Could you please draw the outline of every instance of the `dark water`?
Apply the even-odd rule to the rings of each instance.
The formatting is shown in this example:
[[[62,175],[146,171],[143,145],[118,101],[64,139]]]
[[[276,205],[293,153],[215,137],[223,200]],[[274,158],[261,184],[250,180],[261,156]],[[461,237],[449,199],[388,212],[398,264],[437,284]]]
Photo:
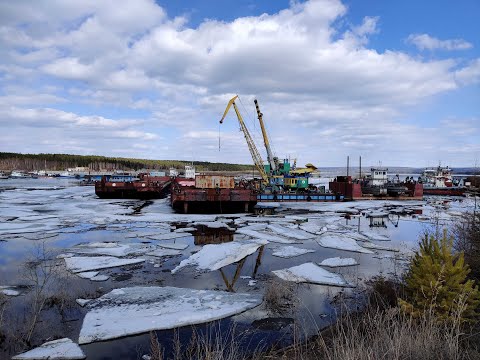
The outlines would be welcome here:
[[[293,246],[315,250],[315,252],[288,259],[272,256],[272,251],[287,245],[270,242],[239,263],[228,265],[220,270],[200,273],[189,267],[173,275],[169,271],[205,244],[242,240],[244,236],[231,231],[214,229],[193,222],[215,221],[217,215],[177,215],[169,208],[167,199],[150,201],[130,200],[102,200],[95,197],[93,187],[79,186],[73,181],[54,179],[23,179],[18,180],[0,180],[0,286],[32,286],[30,279],[25,276],[25,262],[46,249],[50,259],[76,245],[95,242],[142,243],[155,244],[159,241],[148,239],[145,234],[163,233],[185,227],[195,227],[178,241],[190,244],[179,256],[160,258],[148,257],[145,263],[101,270],[100,274],[109,275],[108,281],[98,282],[82,279],[66,270],[63,259],[55,259],[57,280],[48,290],[52,295],[62,291],[65,299],[63,306],[51,303],[43,313],[32,343],[36,345],[55,338],[69,337],[76,343],[86,310],[75,303],[75,299],[98,297],[115,288],[151,285],[263,294],[271,282],[279,281],[271,272],[309,262],[318,262],[330,257],[353,257],[359,266],[329,269],[344,276],[350,283],[356,285],[355,289],[309,284],[290,285],[296,296],[294,309],[272,310],[265,303],[256,308],[210,325],[183,328],[177,331],[160,331],[156,333],[167,354],[172,350],[172,341],[176,335],[184,345],[188,343],[193,331],[198,332],[218,331],[226,335],[234,326],[243,346],[249,349],[275,344],[286,345],[291,341],[293,332],[292,318],[306,336],[331,323],[341,302],[364,290],[366,281],[376,276],[399,276],[405,268],[405,258],[416,248],[419,236],[426,230],[436,226],[448,226],[473,206],[473,201],[463,199],[431,198],[421,202],[400,202],[366,201],[338,204],[282,204],[276,217],[295,216],[307,219],[309,223],[320,223],[326,219],[333,219],[336,225],[355,231],[371,230],[389,236],[391,240],[377,243],[399,249],[396,257],[390,251],[378,251],[373,255],[320,247],[314,238]],[[136,359],[149,352],[150,336],[145,334],[81,346],[90,359]],[[31,288],[19,287],[20,296],[10,297],[4,327],[13,322],[18,329],[29,320],[21,317],[31,297]],[[366,211],[384,209],[390,214],[382,219],[383,226],[371,228]],[[0,341],[0,357],[14,354],[22,350],[14,345]],[[251,215],[224,215],[225,220],[232,229],[245,224],[238,224],[238,218],[253,220]],[[348,217],[346,209],[355,208],[361,213]],[[408,208],[400,216],[393,212],[402,208]],[[248,285],[251,279],[258,281],[252,286]]]

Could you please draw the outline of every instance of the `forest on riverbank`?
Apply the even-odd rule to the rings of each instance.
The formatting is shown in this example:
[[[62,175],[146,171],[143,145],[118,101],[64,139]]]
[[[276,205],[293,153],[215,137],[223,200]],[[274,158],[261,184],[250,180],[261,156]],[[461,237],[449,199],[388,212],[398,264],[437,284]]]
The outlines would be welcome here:
[[[164,160],[137,159],[133,158],[111,157],[92,155],[54,154],[27,154],[0,152],[0,170],[4,170],[9,171],[13,170],[34,171],[45,170],[58,171],[62,171],[68,168],[85,167],[92,171],[135,170],[146,169],[165,170],[171,168],[181,169],[186,165],[194,165],[198,171],[250,171],[253,165],[248,165],[224,163],[215,163],[200,161]]]

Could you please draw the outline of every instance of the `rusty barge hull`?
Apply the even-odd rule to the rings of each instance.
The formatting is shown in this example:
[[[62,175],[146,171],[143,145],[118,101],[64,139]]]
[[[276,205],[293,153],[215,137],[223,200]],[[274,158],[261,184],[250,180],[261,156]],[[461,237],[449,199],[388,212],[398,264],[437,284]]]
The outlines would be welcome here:
[[[231,188],[223,189],[219,188],[215,189],[209,188],[179,188],[173,187],[171,197],[171,206],[175,211],[185,213],[231,213],[252,212],[257,202],[257,197],[255,191],[248,189],[237,188],[229,189]]]
[[[344,196],[345,200],[423,200],[424,190],[423,185],[419,183],[403,183],[402,185],[408,189],[405,195],[392,196],[386,195],[378,195],[364,194],[360,183],[353,182],[351,176],[338,176],[336,180],[329,183],[329,190],[335,194]]]
[[[438,188],[434,188],[424,187],[423,191],[425,195],[433,195],[454,196],[464,196],[465,192],[466,192],[466,188],[460,187],[452,187]]]
[[[112,181],[107,181],[103,177],[101,181],[95,181],[95,193],[99,198],[110,199],[152,199],[165,198],[169,193],[172,181],[170,177],[157,177],[143,176],[137,181],[118,182]]]
[[[262,193],[257,195],[257,200],[260,202],[323,202],[342,201],[344,200],[344,196],[340,194],[314,193],[284,193],[272,194]]]

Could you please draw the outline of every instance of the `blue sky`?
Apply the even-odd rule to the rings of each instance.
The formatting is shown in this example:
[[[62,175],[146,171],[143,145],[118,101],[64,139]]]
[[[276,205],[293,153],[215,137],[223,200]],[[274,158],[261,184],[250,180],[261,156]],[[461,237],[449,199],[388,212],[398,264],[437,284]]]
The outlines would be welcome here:
[[[218,122],[228,101],[235,94],[241,95],[238,104],[262,154],[266,158],[258,125],[255,121],[253,99],[258,98],[276,155],[297,158],[300,164],[311,162],[319,166],[344,165],[346,156],[362,156],[366,165],[382,163],[393,166],[433,166],[440,161],[451,166],[480,166],[480,53],[478,16],[480,9],[479,1],[359,1],[321,0],[299,1],[155,1],[151,0],[124,1],[120,7],[117,1],[64,1],[55,5],[48,1],[25,1],[18,2],[0,1],[0,151],[37,153],[54,152],[160,159],[175,159],[251,163],[251,159],[233,111],[220,128]]]

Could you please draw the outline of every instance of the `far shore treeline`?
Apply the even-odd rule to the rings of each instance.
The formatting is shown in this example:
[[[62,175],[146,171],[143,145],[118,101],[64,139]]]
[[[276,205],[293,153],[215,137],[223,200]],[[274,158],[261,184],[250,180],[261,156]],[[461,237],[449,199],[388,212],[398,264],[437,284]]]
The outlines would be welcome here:
[[[13,170],[34,171],[46,170],[57,171],[62,171],[68,168],[85,167],[92,171],[132,170],[148,169],[165,170],[171,168],[183,169],[185,165],[194,165],[198,171],[248,171],[252,169],[252,165],[233,164],[225,163],[214,163],[199,161],[161,160],[138,159],[132,158],[110,157],[91,155],[51,154],[27,154],[0,152],[0,170],[9,171]]]

